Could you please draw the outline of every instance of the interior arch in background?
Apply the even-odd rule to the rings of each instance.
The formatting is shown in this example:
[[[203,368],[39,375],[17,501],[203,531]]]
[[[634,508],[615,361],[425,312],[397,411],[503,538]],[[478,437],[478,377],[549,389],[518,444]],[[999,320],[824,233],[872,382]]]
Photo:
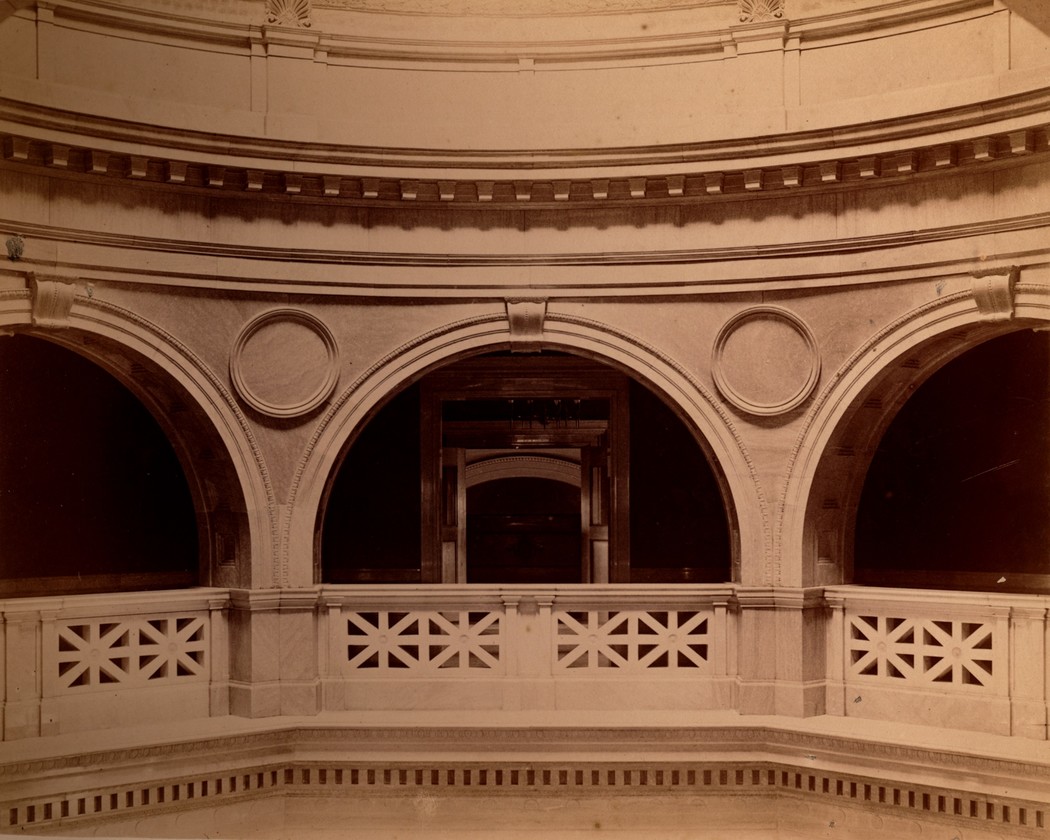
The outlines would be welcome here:
[[[5,497],[0,512],[3,547],[0,592],[7,596],[152,589],[247,582],[248,525],[236,472],[217,432],[186,390],[153,361],[105,337],[72,329],[35,336],[30,330],[0,338],[0,389],[5,396],[0,412],[0,483]]]
[[[726,502],[725,483],[694,432],[660,396],[613,367],[566,354],[547,352],[540,356],[491,353],[441,367],[388,399],[356,434],[329,480],[320,517],[320,578],[325,583],[373,582],[406,583],[428,580],[419,523],[425,519],[420,477],[425,469],[420,424],[426,398],[420,396],[436,381],[485,364],[526,368],[565,363],[577,370],[593,369],[596,377],[620,377],[630,419],[624,440],[630,451],[630,500],[623,512],[631,581],[664,582],[722,582],[732,579],[731,513]],[[556,435],[544,444],[516,451],[514,441],[481,437],[460,439],[454,448],[462,453],[463,497],[467,526],[464,539],[478,541],[479,516],[489,516],[489,547],[513,557],[555,542],[571,554],[573,509],[579,523],[579,497],[590,471],[579,447]],[[467,577],[466,582],[581,582],[568,561],[547,572],[494,571],[491,567]],[[503,409],[495,398],[479,409],[477,428],[504,422],[492,416]],[[469,416],[445,414],[444,425],[459,423],[457,434],[471,434]],[[604,421],[603,409],[590,406],[598,414],[586,421],[597,427]],[[553,411],[554,396],[544,410]],[[552,510],[542,510],[544,497]]]

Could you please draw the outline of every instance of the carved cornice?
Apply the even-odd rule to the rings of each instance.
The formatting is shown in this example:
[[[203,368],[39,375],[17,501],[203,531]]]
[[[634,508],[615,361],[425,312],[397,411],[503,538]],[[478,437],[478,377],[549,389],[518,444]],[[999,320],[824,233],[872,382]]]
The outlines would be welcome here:
[[[571,177],[572,169],[586,170],[599,164],[587,151],[568,153],[548,165],[565,167],[563,177],[535,176],[525,169],[502,180],[480,180],[457,176],[457,168],[472,163],[453,153],[437,153],[427,162],[404,160],[403,166],[446,167],[439,176],[407,180],[391,175],[366,174],[376,165],[396,166],[398,154],[394,151],[383,165],[377,161],[385,152],[331,149],[326,155],[316,146],[317,157],[330,159],[332,172],[315,163],[315,171],[264,168],[311,155],[307,143],[293,151],[278,144],[258,150],[272,157],[257,168],[212,163],[216,149],[191,160],[175,160],[162,155],[122,153],[113,149],[122,143],[107,143],[108,148],[76,146],[21,134],[0,133],[3,162],[60,177],[95,178],[152,188],[191,191],[204,194],[254,196],[313,203],[428,210],[491,210],[499,208],[561,210],[586,206],[612,208],[748,198],[777,197],[803,192],[866,188],[918,177],[996,166],[1030,164],[1050,155],[1047,130],[1035,127],[928,147],[800,163],[791,162],[791,152],[785,152],[784,163],[749,169],[745,160],[732,161],[741,168],[721,168],[713,158],[718,152],[678,153],[677,161],[693,159],[692,165],[675,164],[678,172],[668,174],[662,149],[610,152],[597,156],[613,165],[642,167],[621,177]],[[501,162],[490,160],[485,167],[511,169],[521,164],[512,152]],[[764,147],[764,161],[776,153]],[[902,154],[910,163],[901,166]]]
[[[1045,761],[994,758],[965,749],[939,749],[878,740],[746,724],[690,728],[543,726],[530,727],[296,726],[224,737],[207,737],[92,752],[73,748],[69,754],[1,765],[0,777],[11,782],[0,812],[0,826],[7,830],[45,829],[58,822],[103,825],[115,799],[124,817],[192,807],[209,807],[247,795],[352,795],[356,792],[471,792],[497,796],[541,789],[548,794],[575,796],[667,792],[713,794],[760,792],[831,804],[861,804],[871,813],[950,822],[958,826],[1019,832],[1047,823],[1048,798],[1036,794],[1050,777],[1050,766]],[[35,778],[47,779],[45,795],[31,793]],[[468,761],[456,757],[466,751],[472,755]]]

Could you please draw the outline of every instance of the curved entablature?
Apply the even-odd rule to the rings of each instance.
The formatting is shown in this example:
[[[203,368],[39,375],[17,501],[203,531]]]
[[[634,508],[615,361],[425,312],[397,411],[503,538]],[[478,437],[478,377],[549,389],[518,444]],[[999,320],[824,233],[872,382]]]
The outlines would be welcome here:
[[[1038,26],[990,0],[874,2],[863,9],[827,0],[806,18],[741,24],[734,4],[718,3],[670,10],[643,3],[580,25],[580,38],[565,38],[574,18],[557,15],[542,26],[532,18],[454,17],[380,13],[351,3],[320,10],[310,26],[264,24],[261,4],[223,4],[208,21],[159,9],[62,1],[37,10],[30,4],[0,20],[0,42],[12,57],[0,79],[0,134],[7,164],[44,168],[55,177],[115,178],[149,187],[338,204],[441,210],[671,204],[878,185],[922,175],[1009,163],[1046,152],[1047,87]],[[428,61],[424,51],[464,31],[478,36]],[[520,42],[488,31],[501,25],[525,34]],[[616,35],[628,20],[638,43]],[[651,27],[676,46],[652,44]],[[866,73],[865,86],[843,84]]]
[[[818,144],[815,152],[775,154],[775,140],[754,159],[719,160],[717,151],[698,153],[692,165],[668,164],[659,158],[691,158],[689,153],[650,150],[621,152],[623,159],[606,171],[585,151],[575,152],[579,160],[549,161],[542,176],[521,161],[487,162],[486,179],[473,177],[476,161],[406,161],[400,174],[378,160],[398,158],[388,150],[368,150],[360,164],[338,162],[359,157],[355,151],[326,155],[332,163],[301,164],[296,158],[309,153],[309,147],[300,147],[293,158],[280,156],[290,151],[273,146],[262,161],[182,148],[173,156],[168,149],[138,147],[137,152],[119,150],[130,145],[88,136],[53,141],[23,124],[6,122],[12,133],[0,131],[5,163],[59,177],[119,179],[130,185],[213,196],[262,196],[302,203],[426,211],[515,209],[568,210],[584,205],[609,210],[715,201],[786,197],[907,182],[922,176],[980,172],[1008,165],[1027,165],[1046,157],[1050,148],[1043,113],[955,132],[960,139],[928,145],[928,138],[917,138],[920,144],[901,150],[896,138],[866,142],[859,156],[856,148],[844,150]],[[1045,90],[1027,98],[1027,105],[1043,107]],[[1008,123],[1020,124],[1018,129],[995,131]],[[441,169],[440,178],[426,170]]]

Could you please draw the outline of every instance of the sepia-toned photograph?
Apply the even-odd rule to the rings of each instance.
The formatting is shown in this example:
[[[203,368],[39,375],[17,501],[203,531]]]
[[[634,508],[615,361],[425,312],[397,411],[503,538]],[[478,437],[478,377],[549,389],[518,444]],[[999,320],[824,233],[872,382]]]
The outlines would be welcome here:
[[[1050,838],[1050,0],[0,0],[0,728],[0,836],[164,840],[849,840]]]

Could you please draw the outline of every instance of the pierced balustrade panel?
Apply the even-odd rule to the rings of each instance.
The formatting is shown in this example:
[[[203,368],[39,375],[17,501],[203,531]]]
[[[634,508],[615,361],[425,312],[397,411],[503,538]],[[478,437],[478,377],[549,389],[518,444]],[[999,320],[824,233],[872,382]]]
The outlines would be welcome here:
[[[709,671],[712,612],[677,610],[636,610],[580,611],[555,611],[556,630],[555,641],[556,649],[555,668],[559,671],[577,670],[590,671],[617,669],[624,671],[644,671],[649,674],[682,670]]]
[[[444,676],[502,670],[503,620],[500,611],[365,611],[344,613],[346,632],[346,669],[356,672],[398,673],[402,674],[423,673]]]
[[[998,686],[1000,670],[1006,667],[1001,657],[1001,639],[994,622],[986,620],[912,618],[882,615],[849,615],[847,619],[847,675],[850,680],[879,680],[884,682],[936,688],[994,689]]]
[[[204,681],[208,680],[208,616],[180,616],[83,619],[60,622],[56,625],[56,644],[52,652],[58,691],[71,691],[110,686],[128,687],[145,686],[176,682]]]

